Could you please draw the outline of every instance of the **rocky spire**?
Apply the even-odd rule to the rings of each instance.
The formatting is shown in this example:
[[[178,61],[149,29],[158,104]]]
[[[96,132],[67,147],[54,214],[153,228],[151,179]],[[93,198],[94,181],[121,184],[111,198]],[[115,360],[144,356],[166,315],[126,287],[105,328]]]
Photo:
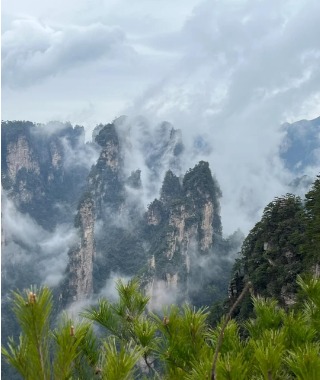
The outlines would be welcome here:
[[[89,193],[86,193],[85,197],[80,202],[76,218],[75,225],[78,229],[80,236],[80,241],[78,247],[70,250],[69,254],[68,277],[69,281],[68,286],[68,293],[71,297],[71,301],[81,300],[87,298],[92,294],[93,286],[93,261],[95,253],[94,225],[95,220],[94,213],[94,203]]]
[[[221,195],[219,187],[212,175],[207,162],[202,161],[186,173],[181,184],[179,178],[174,175],[172,171],[167,172],[162,186],[160,200],[155,200],[149,207],[146,218],[146,222],[149,227],[148,233],[151,238],[150,245],[150,254],[152,254],[152,279],[149,288],[150,295],[157,289],[157,281],[163,281],[169,290],[180,292],[179,297],[185,300],[188,296],[187,283],[193,269],[193,263],[199,255],[214,254],[213,249],[216,237],[221,238],[221,228],[219,199]]]

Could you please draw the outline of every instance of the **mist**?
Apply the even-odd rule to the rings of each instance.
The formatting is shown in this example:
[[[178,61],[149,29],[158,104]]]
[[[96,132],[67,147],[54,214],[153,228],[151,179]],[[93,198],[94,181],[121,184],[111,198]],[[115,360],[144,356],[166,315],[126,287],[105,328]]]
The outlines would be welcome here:
[[[10,275],[20,283],[13,284],[16,288],[22,281],[24,286],[29,286],[33,284],[45,284],[52,287],[58,285],[65,275],[65,271],[68,261],[67,251],[73,246],[77,240],[77,236],[72,226],[63,224],[56,227],[54,231],[50,232],[44,229],[39,225],[29,215],[19,212],[12,201],[7,196],[3,191],[2,200],[2,234],[4,254],[2,256],[2,266],[5,283],[7,282],[11,283],[12,279]]]
[[[129,116],[132,127],[129,134],[135,153],[131,154],[128,146],[127,171],[141,169],[142,180],[146,184],[152,173],[136,148],[143,143],[143,137],[151,133],[164,120],[181,130],[185,146],[185,153],[181,169],[182,173],[202,159],[207,160],[223,191],[221,212],[225,235],[240,227],[246,234],[260,216],[265,205],[275,197],[286,193],[293,176],[285,167],[278,154],[286,132],[281,127],[282,123],[314,118],[320,115],[319,99],[320,65],[319,21],[320,5],[317,0],[263,0],[258,2],[251,0],[199,0],[132,3],[124,0],[117,3],[109,2],[70,1],[61,11],[59,5],[48,7],[35,0],[15,0],[3,6],[3,119],[27,119],[45,122],[53,119],[86,125],[87,140],[96,124],[110,122],[124,113]],[[148,203],[160,188],[162,172],[152,188],[144,187],[143,204]],[[308,175],[315,176],[317,167],[307,169]],[[135,118],[141,114],[143,121],[138,127]],[[27,59],[26,64],[21,65],[22,59]]]
[[[175,127],[181,129],[188,153],[185,165],[190,166],[200,159],[208,160],[223,191],[221,210],[224,231],[227,235],[239,227],[246,233],[260,217],[264,206],[276,196],[281,196],[289,190],[288,185],[293,178],[278,156],[285,133],[281,127],[283,122],[297,120],[303,116],[319,116],[319,104],[312,104],[311,99],[317,99],[319,86],[319,41],[315,40],[315,31],[320,29],[313,12],[319,12],[319,4],[312,1],[304,3],[296,1],[290,9],[289,2],[226,2],[218,1],[214,3],[205,0],[198,6],[180,31],[170,37],[170,41],[161,41],[161,45],[181,52],[180,59],[169,73],[139,97],[128,111],[142,113],[152,119],[165,119],[171,121]],[[200,138],[206,143],[205,151],[194,152],[195,141]],[[307,103],[310,108],[306,114]],[[160,44],[159,39],[154,42]]]
[[[61,140],[65,154],[64,168],[70,172],[81,166],[88,170],[96,162],[99,152],[91,141],[91,133],[97,124],[115,121],[119,133],[126,178],[135,170],[141,170],[142,188],[136,189],[126,186],[126,208],[134,205],[141,217],[153,199],[158,198],[166,170],[170,169],[179,177],[202,160],[209,162],[210,168],[222,191],[221,216],[224,238],[239,229],[246,235],[261,217],[265,206],[276,197],[296,190],[302,197],[319,171],[320,159],[319,150],[314,150],[313,162],[298,173],[287,167],[281,155],[289,132],[282,125],[304,119],[309,120],[320,116],[320,26],[319,22],[320,2],[315,0],[224,0],[132,1],[71,0],[66,4],[59,1],[49,5],[38,0],[13,0],[3,5],[2,53],[3,81],[2,116],[4,120],[30,120],[44,124],[58,119],[40,131],[49,135],[59,130],[65,122],[85,126],[86,148],[71,147],[67,139]],[[10,281],[10,274],[26,273],[19,280],[27,282],[39,281],[55,287],[62,280],[68,260],[67,251],[78,239],[72,225],[59,225],[49,233],[27,214],[21,214],[4,193],[2,209],[5,253],[3,260],[5,281]],[[235,252],[226,257],[200,257],[195,251],[192,257],[207,278],[220,276],[235,257]],[[176,162],[170,162],[170,149],[160,152],[172,128],[181,131],[183,150]],[[178,299],[175,291],[169,291],[165,283],[155,283],[154,302],[159,308]],[[132,223],[125,209],[113,219],[113,225],[131,231]],[[100,295],[113,299],[115,293],[113,285],[117,272],[104,285]],[[77,200],[68,208],[63,203],[55,205],[72,217]],[[292,183],[303,174],[309,177],[293,190]],[[96,226],[96,239],[106,232],[99,220]],[[151,158],[158,155],[157,167],[150,165]],[[198,291],[197,281],[189,283],[191,290]],[[127,119],[116,119],[122,115],[127,115]],[[97,252],[98,259],[104,252]]]

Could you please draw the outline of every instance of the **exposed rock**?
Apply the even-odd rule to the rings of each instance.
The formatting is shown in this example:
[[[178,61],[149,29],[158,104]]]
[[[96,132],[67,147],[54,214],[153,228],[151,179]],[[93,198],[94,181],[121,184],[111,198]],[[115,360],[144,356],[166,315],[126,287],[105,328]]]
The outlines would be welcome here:
[[[294,258],[294,253],[291,251],[289,250],[284,253],[285,257],[289,260],[293,258]]]
[[[203,161],[188,171],[182,180],[180,162],[183,147],[181,133],[166,122],[152,130],[147,127],[136,132],[143,140],[135,139],[136,133],[123,117],[110,124],[97,126],[93,134],[95,142],[93,146],[99,149],[99,155],[95,163],[81,176],[77,163],[71,162],[77,157],[82,157],[78,150],[83,141],[84,131],[79,127],[54,123],[44,129],[32,123],[5,124],[5,150],[12,150],[7,154],[4,171],[9,190],[14,190],[19,204],[25,204],[23,211],[45,223],[60,209],[65,210],[67,205],[79,205],[76,223],[79,233],[78,245],[69,251],[68,275],[66,281],[68,299],[83,299],[100,290],[112,270],[131,277],[147,265],[152,273],[149,277],[150,289],[161,283],[173,291],[182,288],[181,299],[187,300],[188,282],[198,255],[211,255],[216,237],[221,235],[218,186],[212,177],[208,163]],[[141,198],[143,191],[147,193],[153,190],[165,173],[159,200],[152,201],[145,215]],[[137,148],[143,163],[149,170],[141,176],[141,170],[130,166],[130,172],[123,168]],[[70,223],[74,210],[70,208],[67,216]],[[47,227],[54,229],[56,221]],[[79,203],[80,194],[86,195]],[[120,133],[127,130],[125,137]],[[94,225],[98,226],[94,235]],[[73,185],[79,192],[73,191]]]
[[[320,264],[318,263],[314,265],[311,271],[316,278],[319,278],[320,276]]]
[[[150,268],[154,269],[155,267],[155,258],[153,254],[151,258],[152,259],[149,259],[148,263]]]
[[[175,291],[178,287],[178,274],[176,273],[172,275],[168,273],[166,273],[166,282],[169,289],[174,289]]]
[[[72,296],[72,301],[82,300],[88,297],[92,294],[93,286],[93,262],[95,249],[94,230],[94,205],[91,198],[88,198],[81,202],[77,217],[81,236],[78,248],[72,250],[69,254],[70,258],[69,267],[69,292]]]
[[[33,198],[33,194],[31,190],[28,190],[27,186],[27,182],[24,180],[20,180],[18,184],[19,193],[18,196],[19,201],[23,203],[30,203]]]
[[[214,211],[212,202],[208,201],[204,206],[202,212],[201,233],[202,237],[200,240],[200,248],[203,252],[204,251],[208,250],[212,245],[213,241],[213,213]]]
[[[97,153],[93,153],[95,148],[84,143],[84,128],[79,126],[73,127],[67,123],[51,123],[44,125],[40,125],[25,121],[2,122],[2,139],[1,143],[3,157],[2,164],[2,185],[21,213],[28,213],[42,228],[53,230],[58,223],[72,222],[73,212],[76,208],[77,202],[81,195],[88,173],[91,159],[95,159]],[[83,164],[78,158],[84,156],[88,157],[88,163]]]
[[[63,164],[63,158],[61,150],[59,148],[58,144],[54,141],[52,142],[51,142],[50,146],[49,146],[51,158],[51,162],[53,169],[57,170],[62,168]]]
[[[214,236],[221,236],[221,228],[219,210],[219,201],[220,191],[216,189],[210,170],[207,163],[201,162],[193,169],[188,171],[183,180],[183,187],[178,178],[170,170],[166,174],[161,191],[160,200],[156,200],[149,206],[146,219],[149,226],[153,226],[153,238],[149,251],[154,257],[153,269],[149,266],[153,271],[150,281],[156,283],[163,280],[174,289],[179,290],[180,301],[188,299],[188,283],[192,276],[197,276],[202,271],[198,263],[202,255],[214,255]],[[194,270],[195,266],[199,269]],[[200,281],[199,277],[196,281]]]
[[[111,210],[113,212],[118,212],[122,206],[125,199],[124,197],[125,187],[123,172],[123,163],[118,135],[113,124],[107,124],[98,128],[99,132],[94,139],[102,148],[101,152],[96,164],[91,169],[88,180],[88,191],[92,194],[96,207],[96,218],[102,218],[106,208]]]
[[[119,145],[118,145],[111,142],[106,145],[101,154],[100,159],[104,161],[105,161],[106,166],[112,170],[114,172],[115,172],[119,169],[120,165],[120,158],[119,160],[120,154]]]
[[[283,301],[284,305],[288,307],[294,305],[296,302],[297,295],[295,293],[289,292],[286,286],[283,286],[281,289],[281,290],[280,294]]]
[[[34,153],[30,147],[28,142],[25,136],[19,136],[17,141],[8,144],[7,151],[7,156],[6,160],[7,166],[7,172],[10,179],[14,181],[19,170],[24,169],[29,172],[33,172],[39,175],[40,173],[40,168],[39,164],[34,157]]]
[[[185,230],[185,222],[187,215],[185,211],[185,207],[182,205],[183,206],[179,207],[178,212],[173,212],[170,216],[169,221],[169,225],[173,227],[174,227],[176,237],[178,242],[181,243],[183,239]]]
[[[149,225],[158,226],[162,221],[162,217],[164,212],[163,203],[157,200],[154,200],[150,205],[147,212],[146,217],[148,226]]]

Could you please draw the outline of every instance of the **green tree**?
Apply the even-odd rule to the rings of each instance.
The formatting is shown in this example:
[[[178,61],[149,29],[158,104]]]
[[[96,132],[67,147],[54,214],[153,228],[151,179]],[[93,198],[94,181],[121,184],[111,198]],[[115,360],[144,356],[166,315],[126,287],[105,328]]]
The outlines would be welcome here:
[[[90,323],[86,322],[77,323],[72,321],[63,315],[56,328],[52,330],[50,327],[52,307],[52,295],[50,290],[46,287],[42,287],[38,289],[34,287],[27,291],[21,292],[13,292],[13,310],[19,324],[21,331],[18,344],[11,337],[6,347],[2,347],[2,353],[6,360],[11,365],[19,372],[23,379],[32,380],[37,379],[50,380],[48,379],[61,380],[69,379],[78,372],[80,379],[85,366],[94,365],[97,358],[93,348],[93,334],[91,328]],[[82,361],[81,367],[79,364],[80,357]],[[90,373],[93,374],[93,367]]]
[[[72,322],[65,314],[60,320],[55,329],[50,330],[50,317],[52,306],[51,292],[46,288],[34,289],[24,293],[13,293],[14,311],[21,328],[21,335],[17,344],[11,338],[7,347],[1,349],[6,360],[20,373],[23,379],[85,380],[89,379],[122,380],[140,379],[197,380],[209,379],[214,380],[281,380],[286,379],[317,380],[320,369],[320,279],[314,278],[305,281],[299,276],[298,281],[303,300],[288,312],[274,300],[257,296],[252,299],[254,310],[253,317],[241,324],[230,318],[234,309],[243,298],[243,292],[226,317],[223,317],[217,327],[212,330],[207,323],[208,312],[204,309],[196,309],[188,305],[180,308],[174,305],[164,310],[164,315],[160,316],[148,311],[148,298],[139,291],[139,284],[135,279],[126,284],[120,281],[117,284],[119,300],[112,303],[107,300],[100,300],[97,306],[93,306],[85,310],[82,314],[85,319],[77,323]],[[101,328],[92,330],[92,322]]]
[[[306,200],[305,204],[306,212],[306,234],[307,238],[305,243],[304,250],[306,258],[307,266],[311,266],[320,265],[320,176],[318,176],[309,192],[306,195]]]

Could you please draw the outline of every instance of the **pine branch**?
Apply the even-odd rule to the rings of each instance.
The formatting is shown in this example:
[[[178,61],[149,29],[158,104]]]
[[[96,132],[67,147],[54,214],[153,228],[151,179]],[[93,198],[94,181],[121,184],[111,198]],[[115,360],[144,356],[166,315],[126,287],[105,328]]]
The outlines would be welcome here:
[[[224,333],[229,321],[231,318],[234,311],[239,304],[242,300],[247,292],[251,287],[252,286],[251,282],[248,282],[243,289],[241,293],[231,308],[228,314],[227,315],[220,332],[213,360],[211,375],[211,380],[216,380],[216,366],[218,358],[218,355],[223,341]]]

